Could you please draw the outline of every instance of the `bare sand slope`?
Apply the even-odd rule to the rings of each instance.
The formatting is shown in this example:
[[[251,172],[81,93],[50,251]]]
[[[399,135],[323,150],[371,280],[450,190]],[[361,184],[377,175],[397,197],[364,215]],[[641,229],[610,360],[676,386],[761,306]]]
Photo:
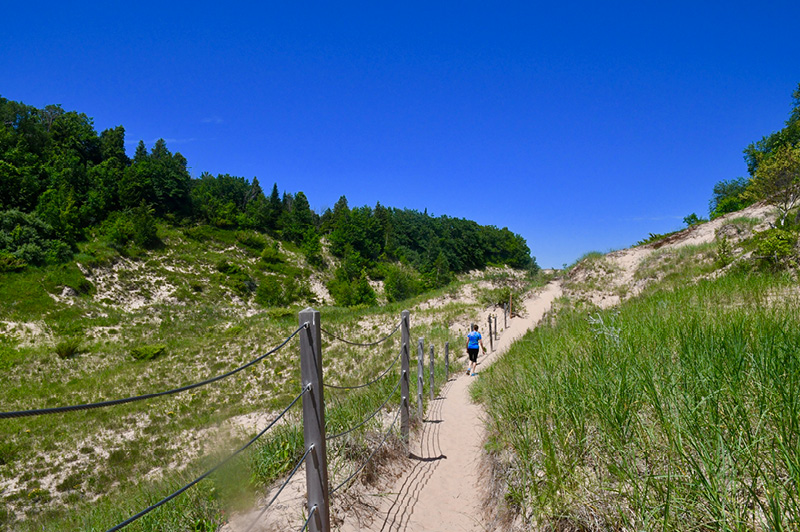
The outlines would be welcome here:
[[[437,398],[432,402],[424,420],[422,429],[410,446],[411,455],[394,484],[379,492],[362,492],[362,498],[372,509],[368,515],[344,515],[338,529],[346,532],[363,531],[451,532],[488,530],[488,525],[482,520],[479,465],[485,436],[482,408],[470,401],[468,387],[476,379],[484,378],[482,372],[517,339],[539,322],[561,291],[559,283],[552,283],[522,302],[525,311],[510,321],[509,326],[494,344],[495,350],[479,359],[478,376],[470,377],[465,374],[464,364],[454,364],[451,368],[454,373]]]

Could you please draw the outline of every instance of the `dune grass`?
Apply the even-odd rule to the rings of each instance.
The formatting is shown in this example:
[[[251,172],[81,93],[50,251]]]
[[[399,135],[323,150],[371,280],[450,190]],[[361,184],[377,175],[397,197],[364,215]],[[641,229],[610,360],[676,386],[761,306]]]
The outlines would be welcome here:
[[[646,294],[615,309],[589,315],[564,308],[555,319],[530,333],[490,369],[487,377],[478,383],[474,393],[487,405],[492,429],[488,449],[502,467],[507,481],[506,503],[533,527],[570,525],[580,530],[796,530],[800,525],[800,314],[795,281],[789,276],[731,274],[715,280]]]
[[[265,308],[249,315],[230,303],[227,289],[204,280],[200,263],[213,264],[221,246],[214,244],[207,258],[189,246],[178,255],[164,250],[140,259],[188,297],[180,304],[154,303],[139,309],[126,309],[97,297],[75,268],[57,274],[83,289],[67,305],[51,297],[63,279],[49,286],[36,279],[55,279],[53,271],[31,271],[3,276],[0,288],[8,303],[0,311],[0,365],[4,384],[0,391],[0,403],[5,411],[85,403],[160,391],[220,375],[270,350],[297,328],[299,308]],[[0,527],[12,530],[104,530],[144,508],[209,468],[256,433],[255,428],[246,426],[247,415],[277,412],[300,392],[297,341],[238,375],[187,393],[103,409],[43,417],[1,420],[0,428],[0,482],[6,483]],[[229,512],[249,507],[265,489],[289,470],[302,452],[302,431],[298,439],[298,416],[293,414],[287,424],[268,434],[230,466],[126,530],[215,530]],[[434,298],[449,298],[465,280],[407,301],[374,308],[322,308],[322,324],[327,330],[356,342],[370,342],[387,335],[399,321],[400,312]],[[356,384],[372,378],[388,367],[400,351],[398,334],[374,348],[349,347],[323,334],[323,355],[326,379],[337,384]],[[412,374],[416,373],[416,341],[425,337],[425,384],[427,389],[428,345],[435,344],[437,387],[443,383],[443,343],[456,341],[450,327],[475,311],[477,306],[453,302],[411,313]],[[328,393],[329,433],[338,432],[382,404],[396,383],[398,366],[381,383],[364,391]],[[359,430],[330,445],[332,481],[345,479],[354,465],[352,457],[365,455],[399,403],[399,392],[394,394],[384,411]],[[133,354],[144,345],[164,347],[158,358],[137,361]],[[188,279],[174,270],[179,263],[195,264]],[[121,283],[137,284],[128,271],[121,270]],[[33,325],[43,329],[27,336],[20,331]]]

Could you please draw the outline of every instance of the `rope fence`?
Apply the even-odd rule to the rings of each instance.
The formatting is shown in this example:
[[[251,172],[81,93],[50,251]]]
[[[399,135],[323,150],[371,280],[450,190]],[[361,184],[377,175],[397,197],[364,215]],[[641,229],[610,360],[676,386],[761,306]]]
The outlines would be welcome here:
[[[353,427],[343,432],[336,434],[327,436],[328,441],[344,436],[356,430],[367,423],[377,415],[394,395],[398,388],[400,387],[401,381],[399,378],[397,383],[392,391],[383,403],[366,418]]]
[[[162,396],[173,395],[210,384],[224,379],[252,366],[278,351],[282,348],[303,329],[307,327],[307,324],[303,324],[288,337],[277,347],[251,361],[246,364],[226,373],[200,382],[169,390],[125,398],[93,403],[22,411],[0,412],[0,419],[19,418],[70,412],[100,408],[135,402]]]
[[[107,530],[107,532],[114,532],[121,529],[168,502],[209,476],[229,462],[238,455],[249,447],[262,436],[284,416],[292,406],[306,394],[311,388],[307,386],[269,425],[248,442],[226,458],[191,482],[154,504],[143,510],[119,524]],[[288,480],[283,484],[288,483]]]
[[[245,531],[249,532],[261,520],[302,466],[306,465],[306,505],[307,517],[301,531],[330,532],[330,496],[342,489],[361,473],[385,444],[400,418],[400,436],[404,444],[408,445],[410,418],[410,314],[408,310],[402,312],[400,321],[388,335],[374,342],[358,343],[340,337],[320,327],[320,312],[307,308],[298,314],[298,328],[277,346],[266,353],[226,373],[195,383],[164,391],[100,402],[40,409],[0,412],[0,419],[39,416],[107,407],[180,393],[213,383],[232,376],[254,365],[284,348],[295,337],[299,338],[300,365],[302,390],[264,429],[224,459],[184,486],[106,531],[113,532],[120,530],[176,498],[220,469],[251,446],[286,416],[290,409],[302,400],[303,418],[304,453],[267,503]],[[360,347],[371,347],[388,341],[398,331],[402,332],[399,352],[390,365],[375,378],[361,384],[349,386],[328,384],[323,380],[322,346],[322,333],[348,345]],[[381,439],[368,456],[348,477],[331,489],[328,480],[327,443],[352,433],[363,427],[386,409],[399,390],[401,395],[392,421],[382,433]],[[398,380],[379,406],[353,426],[336,434],[326,435],[324,392],[326,388],[341,390],[361,390],[377,384],[388,376],[400,361]],[[421,404],[423,381],[423,339],[420,337],[418,349],[418,395],[420,420],[422,415]],[[434,386],[434,347],[430,344],[430,393],[433,400]],[[449,379],[449,342],[444,347],[445,379]]]
[[[391,337],[401,328],[402,322],[399,322],[391,332],[386,336],[374,342],[366,343],[362,343],[352,342],[342,338],[322,328],[321,327],[321,331],[327,335],[335,339],[351,346],[366,347],[376,346],[385,342]]]

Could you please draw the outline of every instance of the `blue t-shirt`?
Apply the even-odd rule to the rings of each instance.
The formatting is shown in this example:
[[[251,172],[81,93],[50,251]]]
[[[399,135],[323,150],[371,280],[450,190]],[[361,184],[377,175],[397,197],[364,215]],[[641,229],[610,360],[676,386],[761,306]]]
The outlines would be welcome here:
[[[473,331],[468,334],[468,348],[479,348],[479,342],[482,338],[481,334],[477,331]]]

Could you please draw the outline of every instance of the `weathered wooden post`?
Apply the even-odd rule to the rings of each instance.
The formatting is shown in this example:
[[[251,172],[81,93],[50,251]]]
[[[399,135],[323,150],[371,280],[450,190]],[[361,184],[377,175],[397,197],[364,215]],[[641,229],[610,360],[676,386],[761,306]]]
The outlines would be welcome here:
[[[401,315],[401,416],[401,437],[406,446],[409,441],[409,378],[410,358],[409,353],[410,331],[410,311],[404,310]]]
[[[325,429],[325,412],[324,407],[320,325],[320,312],[309,308],[299,312],[299,325],[307,325],[300,335],[301,378],[303,386],[309,390],[303,395],[303,426],[306,451],[312,449],[306,460],[307,508],[309,513],[316,507],[314,518],[309,524],[308,529],[313,532],[330,532],[330,524]]]
[[[444,353],[445,360],[446,382],[449,380],[449,342],[446,342],[445,345],[445,355]]]
[[[492,323],[491,314],[488,319],[489,331],[490,351],[493,351],[493,340],[492,327]]]
[[[430,366],[429,370],[430,378],[430,398],[432,402],[434,399],[434,386],[435,382],[434,371],[434,347],[432,343],[430,346]]]
[[[424,414],[423,409],[423,388],[424,384],[423,380],[424,370],[424,339],[419,337],[418,346],[418,415],[420,419],[423,419]]]
[[[493,315],[494,321],[494,329],[495,339],[498,340],[499,340],[497,323],[497,315],[495,314]]]

